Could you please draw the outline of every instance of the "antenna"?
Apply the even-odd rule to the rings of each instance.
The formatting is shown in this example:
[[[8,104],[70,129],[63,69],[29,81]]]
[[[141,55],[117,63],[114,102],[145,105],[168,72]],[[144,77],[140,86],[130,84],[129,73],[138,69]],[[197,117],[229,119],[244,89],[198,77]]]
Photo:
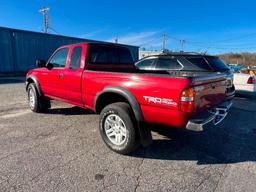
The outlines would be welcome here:
[[[43,8],[39,10],[39,13],[43,14],[44,20],[44,31],[43,29],[44,33],[46,33],[48,32],[49,24],[50,16],[49,18],[48,13],[50,9],[49,7],[43,7]]]
[[[184,45],[186,42],[186,40],[182,39],[180,41],[181,47],[181,51],[185,50],[184,49]]]
[[[162,37],[162,50],[164,53],[166,42],[166,34],[164,33]]]

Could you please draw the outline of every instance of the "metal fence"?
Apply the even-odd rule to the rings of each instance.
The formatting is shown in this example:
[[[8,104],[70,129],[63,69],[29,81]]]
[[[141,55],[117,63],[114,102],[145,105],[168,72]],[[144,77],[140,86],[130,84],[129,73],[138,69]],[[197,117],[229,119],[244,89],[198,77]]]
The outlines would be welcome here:
[[[35,67],[35,63],[36,59],[42,59],[47,60],[56,48],[63,45],[81,42],[96,42],[92,40],[78,38],[56,35],[27,31],[0,27],[0,73],[11,72],[25,72],[30,69]],[[122,45],[130,49],[134,59],[134,61],[138,60],[138,47],[134,46]]]

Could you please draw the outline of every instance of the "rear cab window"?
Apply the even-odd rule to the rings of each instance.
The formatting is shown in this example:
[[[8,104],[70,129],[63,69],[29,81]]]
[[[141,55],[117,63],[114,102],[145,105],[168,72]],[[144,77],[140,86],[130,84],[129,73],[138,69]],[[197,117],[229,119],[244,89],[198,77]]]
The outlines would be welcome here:
[[[134,63],[133,58],[129,50],[128,49],[124,49],[123,48],[119,49],[119,55],[120,59],[119,57],[120,61],[118,61],[122,64],[132,64]]]
[[[89,47],[88,58],[88,62],[91,64],[108,64],[113,65],[117,64],[132,65],[133,63],[133,59],[129,49],[125,48],[116,46],[100,45],[92,45]]]

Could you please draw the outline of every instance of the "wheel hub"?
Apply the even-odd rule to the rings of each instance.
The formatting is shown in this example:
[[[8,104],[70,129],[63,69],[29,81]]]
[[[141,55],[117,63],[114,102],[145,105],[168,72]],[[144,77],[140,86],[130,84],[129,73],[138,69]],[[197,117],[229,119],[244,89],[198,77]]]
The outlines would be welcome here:
[[[35,95],[33,90],[31,88],[29,91],[29,104],[31,108],[34,108],[35,102]]]
[[[104,125],[105,132],[108,138],[113,144],[118,145],[122,145],[125,141],[127,136],[127,132],[126,127],[123,121],[119,116],[115,114],[112,114],[108,116],[107,115]]]

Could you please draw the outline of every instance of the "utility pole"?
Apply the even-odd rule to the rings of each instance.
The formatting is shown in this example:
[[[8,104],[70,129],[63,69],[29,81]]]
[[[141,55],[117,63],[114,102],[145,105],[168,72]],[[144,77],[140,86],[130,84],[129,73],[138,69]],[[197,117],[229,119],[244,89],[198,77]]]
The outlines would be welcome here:
[[[165,51],[166,41],[166,34],[164,33],[162,37],[162,51],[164,52]]]
[[[118,44],[118,36],[117,36],[114,41],[115,41],[116,44]]]
[[[43,7],[43,8],[39,10],[39,13],[43,14],[44,20],[44,31],[43,29],[44,33],[46,33],[48,32],[49,25],[49,21],[50,17],[49,18],[48,13],[50,9],[49,7]]]
[[[181,51],[185,50],[184,49],[184,44],[187,42],[183,39],[180,40],[181,47]]]

